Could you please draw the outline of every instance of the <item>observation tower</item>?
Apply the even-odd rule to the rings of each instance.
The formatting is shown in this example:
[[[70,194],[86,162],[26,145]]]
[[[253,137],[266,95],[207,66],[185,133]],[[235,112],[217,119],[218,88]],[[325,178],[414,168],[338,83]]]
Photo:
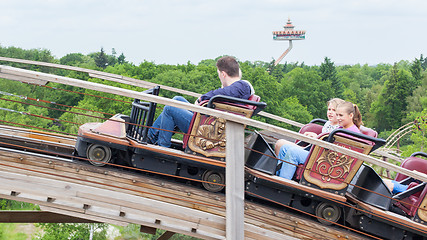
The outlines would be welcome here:
[[[291,21],[289,17],[287,23],[284,27],[284,30],[280,31],[273,31],[273,40],[288,40],[289,42],[289,46],[287,50],[275,61],[274,65],[276,66],[287,54],[292,48],[292,40],[304,40],[306,31],[304,30],[294,30],[294,26],[293,26]]]

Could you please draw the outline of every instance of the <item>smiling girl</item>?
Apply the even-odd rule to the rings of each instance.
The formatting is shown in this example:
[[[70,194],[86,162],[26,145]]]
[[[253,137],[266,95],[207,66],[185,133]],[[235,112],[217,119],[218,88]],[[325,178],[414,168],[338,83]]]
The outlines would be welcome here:
[[[327,133],[339,127],[339,126],[336,113],[336,109],[338,105],[345,102],[345,101],[339,98],[333,98],[327,102],[327,116],[328,120],[324,125],[322,128],[322,133]],[[304,135],[316,138],[318,136],[316,133],[312,132],[305,132]]]
[[[337,121],[341,128],[348,129],[348,130],[356,132],[361,133],[360,128],[359,130],[360,127],[363,123],[361,114],[357,105],[350,102],[343,102],[337,106],[336,113]]]

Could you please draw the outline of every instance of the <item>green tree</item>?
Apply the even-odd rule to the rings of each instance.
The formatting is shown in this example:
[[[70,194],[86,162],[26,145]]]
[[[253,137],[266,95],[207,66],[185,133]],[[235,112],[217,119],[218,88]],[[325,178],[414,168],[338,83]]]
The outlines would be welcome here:
[[[357,104],[357,96],[355,92],[351,89],[350,88],[346,88],[343,93],[343,99],[347,101],[349,101],[355,104]]]
[[[38,225],[43,231],[37,234],[33,239],[42,240],[55,240],[62,239],[75,240],[79,240],[88,239],[92,232],[93,240],[103,240],[107,239],[107,224],[99,223],[80,223],[76,224],[64,223],[39,223]]]
[[[327,108],[326,103],[330,98],[334,97],[333,91],[329,80],[323,81],[320,76],[316,70],[306,70],[302,68],[295,68],[285,76],[284,80],[281,83],[281,89],[278,94],[284,97],[288,97],[292,96],[296,97],[303,106],[307,107],[307,110],[312,114],[314,118],[325,118],[326,110]]]
[[[104,69],[107,67],[108,63],[108,58],[106,54],[105,53],[103,48],[102,47],[100,52],[96,54],[94,59],[97,67]]]
[[[364,124],[369,127],[373,127],[374,126],[370,120],[371,119],[373,119],[371,112],[371,108],[372,104],[378,97],[383,87],[379,84],[375,84],[370,88],[365,88],[361,89],[360,94],[357,98],[356,102],[361,112]]]
[[[381,93],[376,101],[372,103],[371,110],[375,118],[375,125],[378,130],[389,130],[395,128],[399,128],[402,123],[402,120],[405,116],[405,112],[407,105],[406,98],[411,95],[414,87],[414,79],[408,71],[403,69],[398,70],[396,63],[390,71],[388,78],[385,83],[384,87],[381,92]]]
[[[203,66],[201,65],[205,66],[216,67],[216,61],[213,59],[204,59],[206,60],[201,60],[198,65],[199,66]]]
[[[118,58],[114,55],[107,55],[107,66],[113,66],[118,63]]]
[[[291,71],[295,68],[299,67],[304,68],[304,66],[302,63],[300,67],[297,63],[295,64],[289,63],[285,61],[283,64],[278,64],[276,67],[274,64],[275,60],[273,59],[265,68],[267,69],[270,74],[271,75],[280,83],[287,73]]]
[[[124,54],[122,53],[121,53],[117,60],[118,64],[124,64],[126,62],[125,59],[126,58]]]
[[[79,53],[71,53],[66,55],[60,59],[60,64],[65,65],[69,65],[74,66],[78,64],[83,62],[84,56],[83,54]]]
[[[278,115],[288,119],[296,121],[302,123],[307,123],[313,119],[313,115],[309,113],[306,106],[304,106],[300,104],[298,99],[294,96],[283,99],[282,101],[278,102],[278,106],[276,106],[277,112],[274,112],[275,115]],[[286,124],[274,122],[274,124],[278,125],[282,127],[290,128],[294,130],[299,130],[289,126]],[[276,102],[272,104],[276,105]]]
[[[427,68],[427,58],[425,58],[424,59],[423,54],[421,54],[420,59],[421,66],[423,70],[426,70]]]
[[[416,58],[415,59],[412,64],[411,63],[410,70],[412,75],[415,79],[415,83],[417,87],[421,82],[422,77],[422,74],[423,70],[421,66],[421,60]]]
[[[269,105],[267,111],[270,112],[276,112],[272,107],[272,102],[279,100],[277,93],[275,90],[279,89],[280,85],[278,83],[275,78],[268,73],[265,68],[261,67],[253,67],[248,63],[246,62],[241,64],[243,79],[247,79],[251,83],[255,90],[255,94],[261,97],[261,101],[265,102]]]
[[[337,75],[337,71],[333,62],[327,57],[325,57],[324,61],[319,68],[320,74],[322,81],[327,81],[327,80],[331,81],[332,87],[334,89],[334,93],[335,97],[339,97],[342,98],[344,90],[343,84],[341,80]]]
[[[423,76],[420,81],[422,83],[413,91],[412,95],[407,98],[407,104],[408,104],[407,108],[407,112],[408,114],[412,112],[420,112],[424,109],[427,108],[427,72],[424,72]]]
[[[136,78],[145,80],[149,80],[153,78],[158,74],[159,74],[158,70],[158,66],[152,62],[144,61],[138,67],[134,68],[132,72],[132,76],[136,77]]]

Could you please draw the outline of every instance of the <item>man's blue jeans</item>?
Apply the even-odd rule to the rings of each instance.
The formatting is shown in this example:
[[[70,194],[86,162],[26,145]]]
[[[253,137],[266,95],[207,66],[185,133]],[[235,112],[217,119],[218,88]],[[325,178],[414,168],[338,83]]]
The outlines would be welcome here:
[[[288,179],[292,179],[296,171],[297,165],[302,164],[304,164],[308,156],[309,152],[303,149],[303,148],[296,145],[290,144],[284,144],[280,149],[278,156],[279,159],[283,160],[283,162],[281,169],[277,171],[277,175],[284,178]],[[282,161],[278,160],[278,164],[282,162]]]
[[[156,143],[161,146],[167,147],[171,147],[171,140],[173,132],[159,130],[153,128],[158,128],[173,131],[176,126],[183,132],[187,134],[189,127],[193,114],[193,112],[183,109],[170,106],[165,106],[162,112],[153,124],[152,128],[149,129],[148,136],[149,140],[154,144]],[[180,96],[176,96],[172,99],[175,100],[189,103],[184,97]]]

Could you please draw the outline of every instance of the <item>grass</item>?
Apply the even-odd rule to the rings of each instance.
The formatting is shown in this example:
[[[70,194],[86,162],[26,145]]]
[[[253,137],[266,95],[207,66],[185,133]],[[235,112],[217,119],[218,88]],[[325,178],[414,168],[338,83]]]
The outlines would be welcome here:
[[[28,238],[27,234],[23,233],[18,232],[20,233],[15,232],[16,226],[16,224],[10,223],[0,223],[0,240],[24,240],[28,239]]]

